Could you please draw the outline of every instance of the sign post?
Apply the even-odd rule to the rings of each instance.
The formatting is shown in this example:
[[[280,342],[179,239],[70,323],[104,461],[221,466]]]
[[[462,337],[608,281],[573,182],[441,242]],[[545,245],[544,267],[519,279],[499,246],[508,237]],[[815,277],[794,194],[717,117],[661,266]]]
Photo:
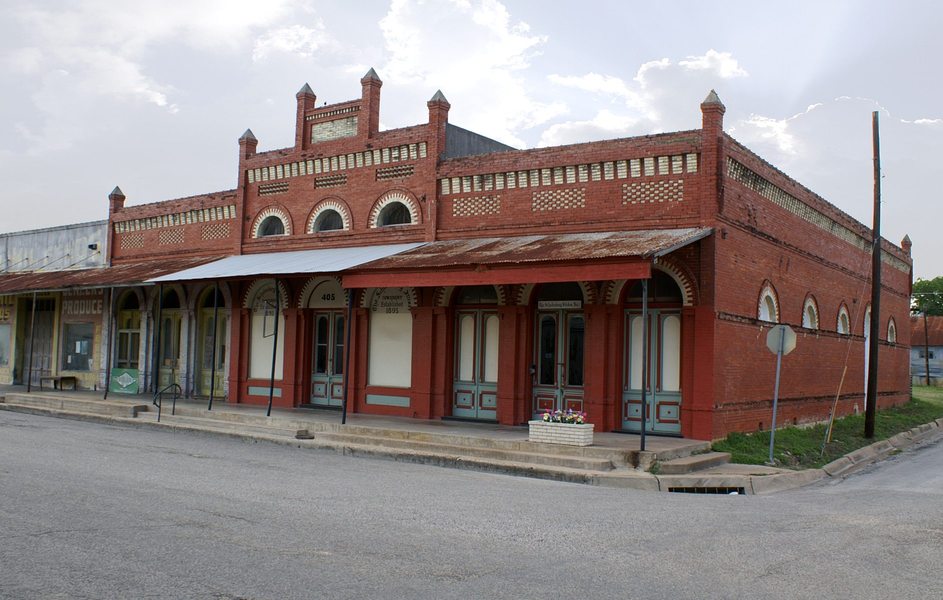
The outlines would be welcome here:
[[[777,356],[773,404],[772,417],[768,464],[773,465],[773,454],[775,434],[782,357],[795,349],[796,343],[796,334],[789,326],[781,324],[772,327],[768,333],[766,341],[766,345],[769,350]]]

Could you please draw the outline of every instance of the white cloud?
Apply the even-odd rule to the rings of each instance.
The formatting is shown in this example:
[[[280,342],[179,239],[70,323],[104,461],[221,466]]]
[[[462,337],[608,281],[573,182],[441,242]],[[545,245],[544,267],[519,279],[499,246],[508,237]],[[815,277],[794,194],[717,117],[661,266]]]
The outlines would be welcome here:
[[[623,105],[622,109],[611,109],[612,112],[600,112],[592,119],[555,124],[542,135],[540,145],[559,143],[573,133],[580,131],[592,136],[586,139],[602,139],[632,134],[694,128],[699,125],[700,113],[694,108],[707,94],[710,89],[717,88],[727,80],[749,76],[730,53],[710,49],[700,56],[690,56],[675,62],[666,57],[642,63],[630,80],[615,75],[592,72],[579,76],[551,75],[548,80],[563,87],[591,92],[608,98],[611,102]]]
[[[703,70],[712,72],[724,79],[729,79],[737,77],[744,77],[748,75],[747,71],[742,68],[730,52],[718,52],[711,49],[701,56],[690,56],[678,63],[682,67],[692,70]]]
[[[289,16],[292,6],[288,0],[271,0],[261,3],[244,0],[208,0],[197,2],[146,0],[119,3],[108,0],[83,0],[78,2],[55,2],[18,6],[7,13],[17,32],[11,49],[0,62],[0,68],[11,75],[27,78],[22,83],[33,102],[33,114],[23,114],[14,129],[31,153],[66,148],[91,128],[87,117],[101,105],[136,104],[155,107],[174,115],[179,110],[174,86],[149,73],[154,55],[174,46],[213,52],[233,52],[251,43],[253,33]],[[262,53],[277,49],[303,53],[312,50],[313,37],[302,27],[277,30],[263,39]]]
[[[541,102],[530,93],[527,77],[531,60],[547,40],[546,36],[533,33],[527,23],[514,21],[504,5],[496,0],[453,0],[447,3],[418,0],[392,0],[388,13],[379,21],[386,48],[386,60],[377,67],[381,78],[394,83],[425,87],[426,100],[439,88],[447,97],[462,96],[462,112],[450,114],[450,121],[513,145],[523,146],[518,132],[544,123],[566,111],[565,105],[559,101]],[[414,108],[407,108],[401,118],[413,119],[422,118]]]
[[[541,147],[553,146],[585,142],[589,140],[595,140],[629,136],[637,132],[640,119],[618,114],[606,109],[599,111],[593,119],[584,121],[570,121],[552,125],[544,131],[537,145]]]
[[[303,57],[309,57],[329,43],[329,38],[322,21],[318,20],[313,28],[300,25],[293,25],[288,27],[272,30],[256,40],[251,59],[256,62],[263,61],[272,54],[277,53],[292,54]]]

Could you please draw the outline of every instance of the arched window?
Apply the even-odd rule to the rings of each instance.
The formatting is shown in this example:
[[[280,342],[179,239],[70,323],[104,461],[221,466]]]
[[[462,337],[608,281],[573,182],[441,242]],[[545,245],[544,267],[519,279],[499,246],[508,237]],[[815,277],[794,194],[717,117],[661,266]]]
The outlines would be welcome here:
[[[892,316],[888,321],[887,338],[888,343],[897,343],[897,337],[896,324]]]
[[[412,224],[412,219],[409,208],[404,204],[400,202],[391,202],[382,208],[377,218],[377,227],[396,225]]]
[[[318,232],[340,230],[344,229],[344,224],[343,219],[340,213],[333,209],[326,209],[319,214],[315,220],[313,227],[313,232]]]
[[[776,294],[771,285],[767,283],[763,288],[760,295],[758,307],[758,320],[767,322],[779,323],[778,304]]]
[[[836,330],[840,335],[850,335],[850,320],[847,308],[843,303],[839,310],[837,319]]]
[[[258,237],[264,237],[281,235],[285,235],[285,226],[282,220],[277,215],[270,215],[261,222],[258,229]]]
[[[809,296],[806,300],[803,308],[802,327],[810,329],[819,329],[819,318],[817,305],[813,297]]]

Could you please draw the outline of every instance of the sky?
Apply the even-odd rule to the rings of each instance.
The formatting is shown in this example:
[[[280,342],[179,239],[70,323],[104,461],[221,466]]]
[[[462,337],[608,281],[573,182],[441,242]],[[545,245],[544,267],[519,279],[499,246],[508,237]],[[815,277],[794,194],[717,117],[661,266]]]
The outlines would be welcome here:
[[[0,9],[0,177],[5,185],[0,201],[0,233],[107,219],[107,195],[117,184],[133,205],[235,188],[237,180],[237,138],[251,127],[262,151],[293,145],[296,92],[308,82],[322,104],[360,98],[360,78],[373,66],[382,80],[381,129],[425,123],[427,101],[440,89],[451,103],[450,122],[521,149],[701,127],[699,103],[714,88],[726,106],[725,131],[792,177],[870,227],[873,207],[872,110],[880,113],[883,236],[897,244],[907,233],[913,241],[914,278],[943,275],[943,193],[936,184],[943,155],[943,85],[938,59],[943,53],[943,4],[932,0],[801,0],[789,2],[674,0],[670,2],[510,0],[368,0],[324,2],[313,0],[4,0]]]

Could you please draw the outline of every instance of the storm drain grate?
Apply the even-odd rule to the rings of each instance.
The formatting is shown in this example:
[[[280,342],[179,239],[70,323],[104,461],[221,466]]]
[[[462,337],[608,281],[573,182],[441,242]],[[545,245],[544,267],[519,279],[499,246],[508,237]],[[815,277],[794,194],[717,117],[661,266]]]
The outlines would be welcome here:
[[[744,495],[745,491],[743,487],[669,487],[668,491],[671,493],[709,494],[722,494],[726,495],[735,494]]]

